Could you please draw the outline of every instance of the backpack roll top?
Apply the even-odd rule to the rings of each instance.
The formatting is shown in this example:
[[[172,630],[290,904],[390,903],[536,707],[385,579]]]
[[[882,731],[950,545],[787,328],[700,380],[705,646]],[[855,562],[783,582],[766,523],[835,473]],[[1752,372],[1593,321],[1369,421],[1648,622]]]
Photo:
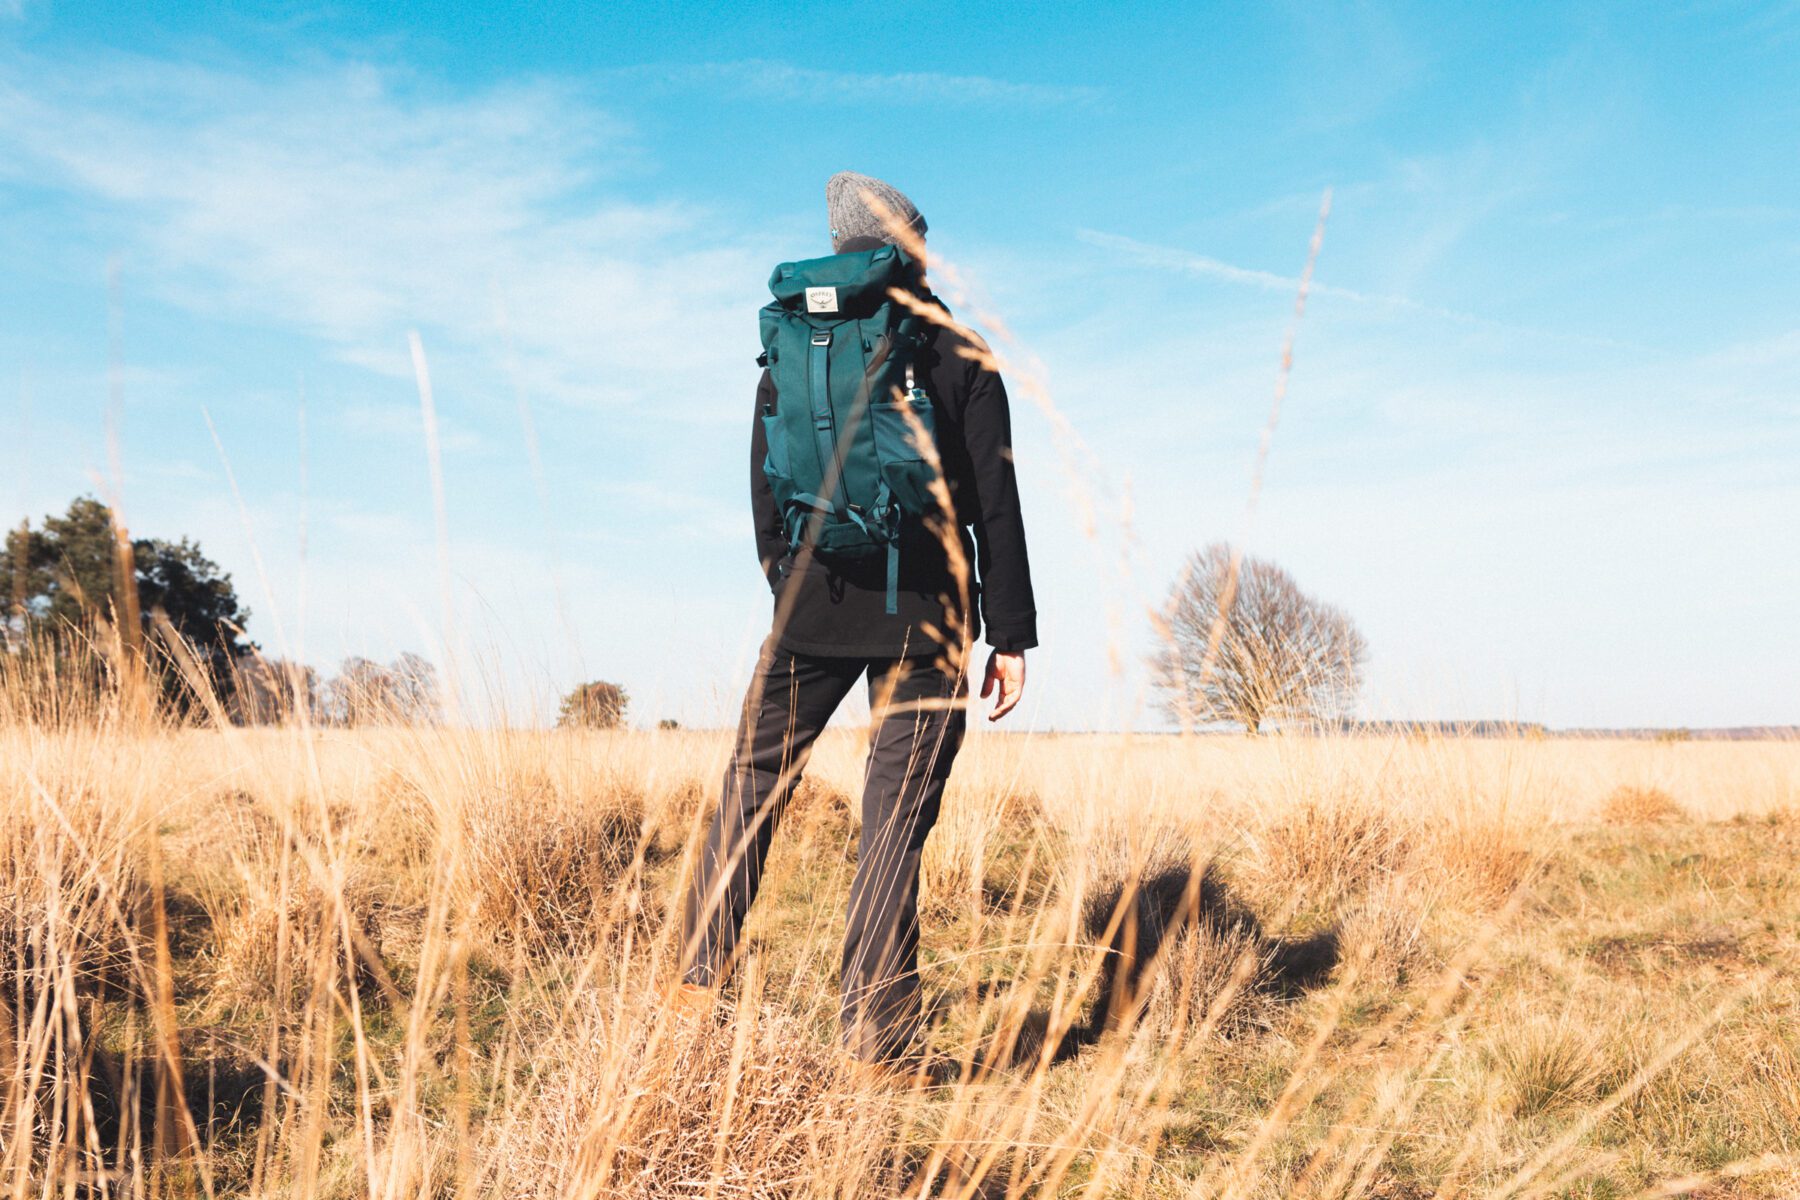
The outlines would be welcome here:
[[[810,545],[820,556],[862,557],[887,554],[889,612],[895,611],[899,547],[903,526],[935,508],[932,485],[937,474],[925,449],[935,434],[930,398],[916,383],[922,321],[894,297],[895,288],[913,289],[919,277],[916,262],[899,247],[886,245],[870,250],[779,264],[770,278],[773,301],[761,310],[762,360],[772,374],[776,399],[761,415],[769,449],[763,464],[792,549]]]
[[[829,321],[866,318],[891,301],[890,289],[907,284],[917,273],[917,261],[898,246],[885,245],[870,250],[778,264],[770,276],[769,287],[776,305]]]

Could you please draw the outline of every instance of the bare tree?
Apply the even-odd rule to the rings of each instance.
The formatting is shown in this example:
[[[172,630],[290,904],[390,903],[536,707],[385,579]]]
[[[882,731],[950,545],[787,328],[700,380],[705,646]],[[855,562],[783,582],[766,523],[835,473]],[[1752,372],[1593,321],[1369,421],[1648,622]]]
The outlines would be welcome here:
[[[443,695],[435,666],[418,654],[403,651],[388,668],[393,679],[392,706],[397,719],[405,724],[437,724],[443,719]]]
[[[1368,644],[1351,619],[1340,609],[1306,595],[1285,571],[1271,562],[1246,556],[1235,564],[1231,546],[1218,542],[1189,557],[1157,621],[1165,646],[1152,662],[1168,713],[1184,727],[1220,721],[1239,722],[1253,734],[1269,721],[1325,722],[1348,714],[1360,689]]]
[[[233,722],[244,725],[289,724],[305,719],[316,721],[322,717],[323,700],[318,674],[312,667],[293,661],[263,658],[259,655],[239,657],[234,664],[235,683],[227,708]]]
[[[324,688],[324,708],[329,721],[342,725],[395,724],[412,725],[436,723],[442,716],[442,702],[435,667],[417,654],[403,653],[387,666],[358,656],[344,660],[336,677]]]

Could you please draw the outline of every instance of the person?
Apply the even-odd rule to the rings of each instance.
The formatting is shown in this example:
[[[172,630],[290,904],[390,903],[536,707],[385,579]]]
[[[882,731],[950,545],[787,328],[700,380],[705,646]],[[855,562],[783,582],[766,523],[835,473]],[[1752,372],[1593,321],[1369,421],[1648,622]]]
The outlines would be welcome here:
[[[815,739],[852,688],[866,678],[872,717],[858,850],[842,952],[840,1017],[846,1049],[854,1059],[887,1068],[918,1059],[921,1015],[917,915],[920,858],[966,729],[966,669],[975,635],[983,625],[990,648],[980,694],[994,699],[989,720],[1001,720],[1019,704],[1025,684],[1025,652],[1037,645],[1036,612],[1014,466],[1007,393],[982,340],[954,322],[925,279],[922,250],[927,224],[908,198],[883,181],[844,171],[826,183],[827,213],[835,254],[902,262],[916,340],[906,380],[928,398],[936,457],[953,522],[908,516],[886,559],[816,553],[804,522],[790,521],[771,486],[769,417],[785,403],[768,368],[758,384],[751,442],[750,494],[757,549],[775,601],[775,618],[751,682],[719,800],[684,904],[680,1005],[705,1008],[729,971],[783,809],[803,771]],[[914,254],[878,251],[895,242],[910,244]]]

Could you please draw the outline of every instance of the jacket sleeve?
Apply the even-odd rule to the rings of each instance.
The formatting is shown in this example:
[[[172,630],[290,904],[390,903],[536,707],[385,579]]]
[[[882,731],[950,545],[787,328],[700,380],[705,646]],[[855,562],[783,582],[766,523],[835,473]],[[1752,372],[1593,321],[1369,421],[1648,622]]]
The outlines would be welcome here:
[[[1005,387],[998,373],[971,359],[962,427],[971,470],[968,482],[976,492],[972,509],[983,620],[989,645],[1002,652],[1018,652],[1037,646],[1036,610],[1013,458],[1009,405]]]
[[[763,468],[767,453],[766,431],[761,418],[765,411],[771,411],[776,401],[776,391],[769,373],[765,370],[758,385],[752,425],[750,464],[750,495],[757,551],[763,570],[773,591],[780,581],[779,565],[788,552],[781,516]]]

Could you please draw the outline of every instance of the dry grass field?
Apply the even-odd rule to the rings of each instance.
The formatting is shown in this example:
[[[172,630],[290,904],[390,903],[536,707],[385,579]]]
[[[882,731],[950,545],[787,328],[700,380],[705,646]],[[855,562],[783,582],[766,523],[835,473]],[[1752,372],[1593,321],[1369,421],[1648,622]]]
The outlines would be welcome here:
[[[8,1196],[792,1196],[1597,1197],[1800,1196],[1800,744],[1774,742],[975,736],[961,761],[929,850],[922,917],[931,1042],[949,1066],[909,1086],[857,1076],[835,1052],[836,950],[857,831],[858,734],[830,733],[784,822],[745,958],[713,1020],[665,1005],[675,932],[668,917],[727,749],[726,734],[137,728],[113,714],[35,725],[16,713],[0,731],[4,992],[0,1005],[0,1176]]]

